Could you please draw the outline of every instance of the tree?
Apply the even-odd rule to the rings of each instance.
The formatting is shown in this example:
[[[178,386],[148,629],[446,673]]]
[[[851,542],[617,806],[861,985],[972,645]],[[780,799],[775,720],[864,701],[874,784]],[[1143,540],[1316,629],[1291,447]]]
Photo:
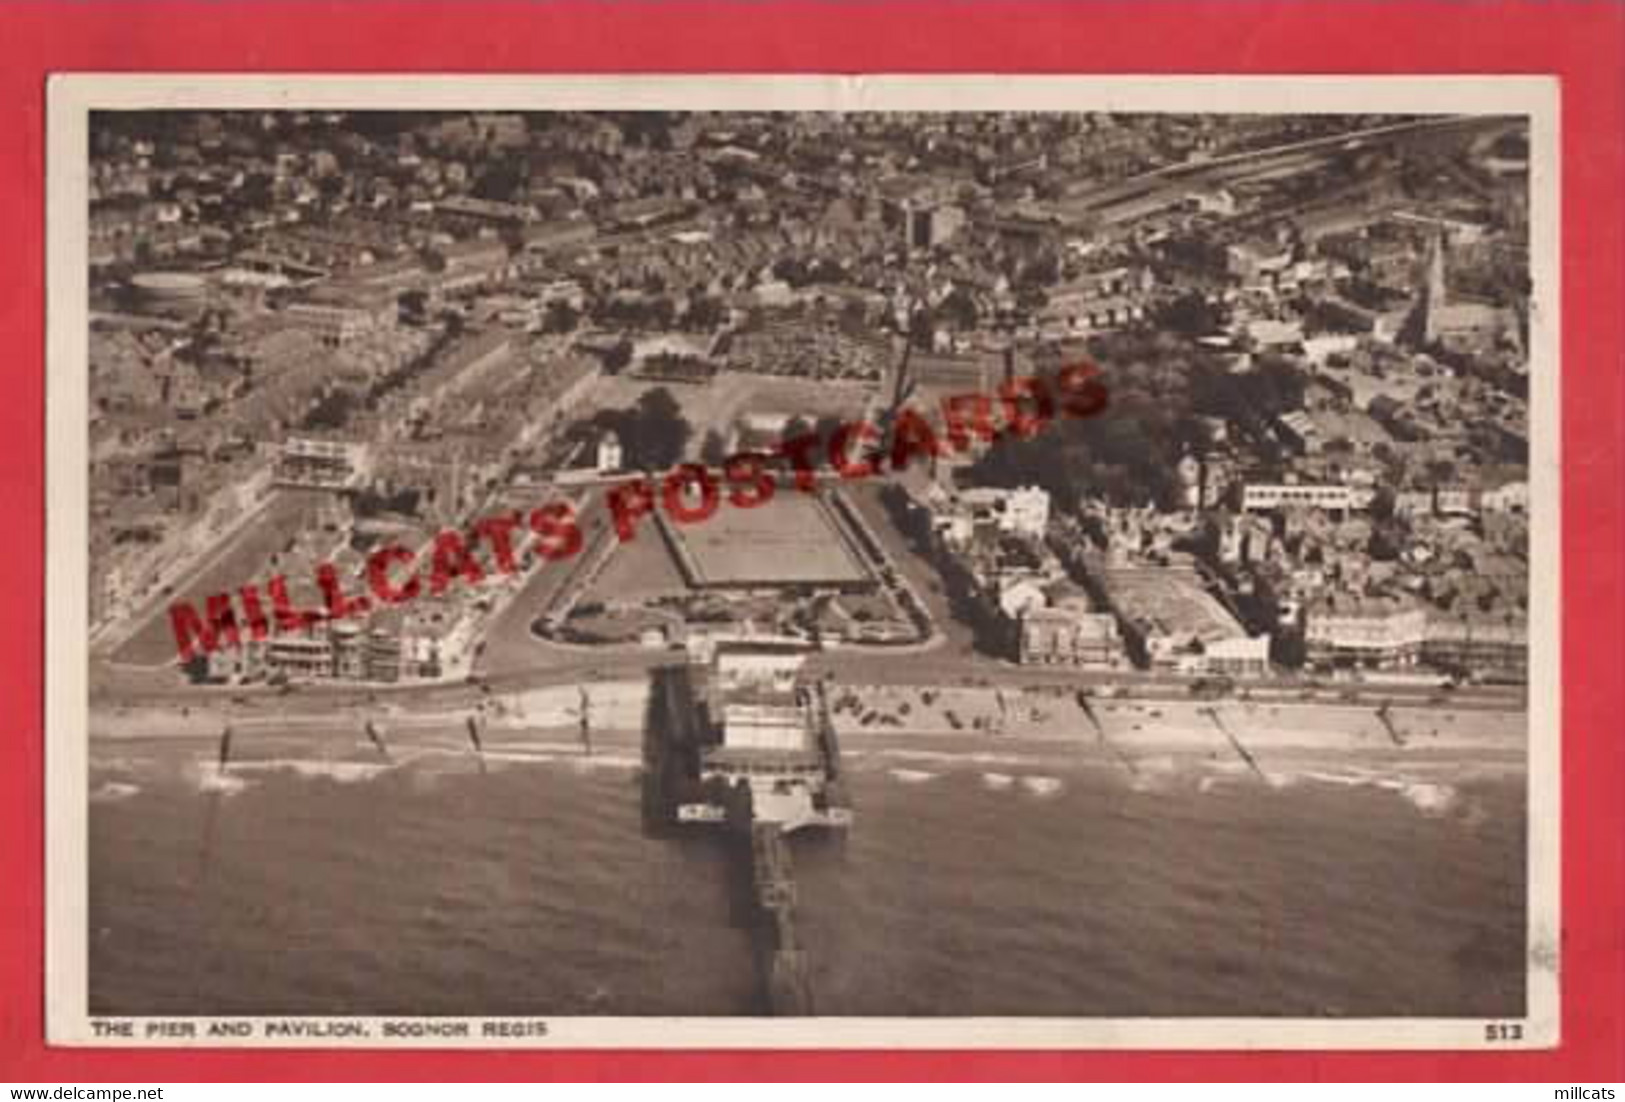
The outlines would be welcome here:
[[[548,304],[544,316],[542,328],[546,333],[569,333],[575,329],[579,321],[579,314],[569,302],[564,300],[554,300]]]
[[[1368,508],[1368,512],[1372,520],[1379,524],[1387,523],[1395,518],[1396,500],[1396,494],[1392,487],[1387,485],[1383,485],[1376,488]]]
[[[958,330],[973,330],[979,322],[980,313],[974,298],[962,287],[957,287],[939,304],[939,311],[944,320]]]
[[[1306,641],[1301,631],[1293,628],[1280,630],[1272,633],[1270,659],[1272,663],[1286,669],[1297,669],[1303,667],[1307,658],[1307,650]]]
[[[360,403],[353,393],[344,389],[335,389],[320,397],[306,415],[300,427],[309,430],[339,430],[344,428]]]
[[[810,280],[810,274],[807,264],[797,257],[790,256],[781,258],[772,265],[772,272],[775,277],[785,282],[793,288],[799,288],[805,286]]]
[[[1044,249],[1021,266],[1016,277],[1017,288],[1034,289],[1055,285],[1061,279],[1061,264],[1058,254],[1052,249]]]
[[[722,465],[728,454],[726,441],[720,432],[713,428],[706,433],[701,448],[700,455],[701,459],[707,466],[718,467]]]
[[[827,442],[841,427],[845,423],[842,417],[831,414],[824,414],[819,416],[813,428],[814,432],[823,440]]]
[[[1161,328],[1194,338],[1215,334],[1223,329],[1227,321],[1226,314],[1222,307],[1210,302],[1204,295],[1197,291],[1189,291],[1161,308],[1156,315],[1156,324]]]
[[[326,203],[331,204],[343,195],[348,185],[346,177],[336,174],[320,177],[317,181],[317,190]]]
[[[471,194],[477,198],[502,202],[515,202],[526,185],[530,166],[522,159],[510,155],[493,160],[486,165],[471,189]]]
[[[930,347],[935,331],[935,322],[929,309],[921,308],[914,310],[909,320],[908,338],[917,347]]]
[[[692,434],[692,426],[682,415],[681,405],[667,388],[658,387],[645,392],[639,399],[633,411],[632,438],[626,441],[628,453],[636,465],[651,470],[668,468],[679,461]]]
[[[800,415],[794,415],[787,421],[783,430],[784,440],[790,440],[798,437],[810,435],[815,431],[812,422]]]
[[[244,207],[256,209],[268,208],[272,203],[275,180],[268,173],[256,171],[247,175],[242,186],[237,193],[238,200]]]
[[[424,290],[409,290],[402,293],[397,300],[399,319],[409,325],[422,325],[426,319],[428,297]]]
[[[1456,474],[1454,462],[1444,459],[1435,459],[1428,462],[1426,469],[1429,477],[1435,485],[1443,485],[1454,481]]]
[[[606,373],[613,375],[618,374],[630,364],[634,351],[632,343],[629,339],[624,338],[605,353],[604,366]]]
[[[700,295],[690,300],[685,316],[685,324],[688,328],[703,331],[710,331],[721,325],[726,320],[726,310],[720,299],[710,295]]]
[[[1374,527],[1368,542],[1367,552],[1372,561],[1389,562],[1395,561],[1400,557],[1401,549],[1399,541],[1389,527]]]
[[[853,298],[844,300],[838,313],[838,325],[843,332],[849,334],[864,333],[868,328],[868,309],[862,300]]]
[[[815,461],[820,465],[825,465],[830,462],[828,450],[833,439],[844,423],[842,418],[828,413],[820,416],[812,426],[804,431],[814,433],[820,440],[820,446],[815,455]],[[877,447],[874,442],[864,442],[855,437],[847,442],[847,456],[849,460],[855,462],[860,460],[867,450]]]

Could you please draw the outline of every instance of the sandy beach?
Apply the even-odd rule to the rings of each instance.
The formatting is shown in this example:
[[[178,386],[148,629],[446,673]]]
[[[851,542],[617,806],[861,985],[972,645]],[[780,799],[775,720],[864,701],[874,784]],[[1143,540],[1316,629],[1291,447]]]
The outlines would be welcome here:
[[[1046,690],[842,686],[831,692],[832,717],[846,756],[855,763],[869,756],[984,767],[1015,761],[1032,766],[1094,764],[1137,778],[1181,768],[1255,775],[1350,764],[1381,770],[1404,768],[1506,772],[1523,769],[1527,750],[1527,715],[1521,711],[1397,706],[1383,713],[1369,706],[1295,702],[1082,699]],[[374,733],[392,750],[471,756],[474,717],[483,754],[582,755],[582,710],[587,712],[594,751],[630,753],[634,765],[643,740],[649,686],[641,680],[546,688],[490,696],[479,709],[414,710],[397,702],[339,708],[323,713],[284,713],[264,702],[178,709],[142,706],[93,708],[90,719],[93,761],[118,754],[112,747],[131,740],[197,741],[199,754],[213,758],[229,725],[233,765],[260,759],[372,760],[379,755]]]
[[[1225,729],[1252,745],[1337,750],[1412,748],[1510,750],[1521,754],[1527,739],[1527,713],[1521,710],[1457,709],[1446,707],[1395,706],[1386,711],[1387,723],[1374,706],[1318,702],[1238,700],[1186,701],[1088,699],[1087,711],[1077,696],[1044,690],[1005,691],[982,688],[923,689],[851,687],[836,690],[832,698],[836,725],[843,738],[860,738],[875,732],[959,733],[1112,742],[1149,749],[1200,751],[1229,744]]]

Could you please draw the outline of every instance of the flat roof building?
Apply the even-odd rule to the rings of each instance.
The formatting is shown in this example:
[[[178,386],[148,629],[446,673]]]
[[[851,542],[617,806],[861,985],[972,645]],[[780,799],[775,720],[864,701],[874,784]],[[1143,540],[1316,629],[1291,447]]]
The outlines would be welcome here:
[[[1308,658],[1311,663],[1324,666],[1355,666],[1389,669],[1413,666],[1420,656],[1428,622],[1426,610],[1403,598],[1331,596],[1315,603],[1306,610],[1304,632]]]
[[[1142,644],[1147,662],[1153,669],[1190,674],[1218,673],[1233,676],[1261,676],[1269,672],[1270,635],[1249,636],[1242,624],[1203,585],[1198,573],[1189,566],[1113,567],[1101,571],[1109,599],[1126,633]]]
[[[1372,492],[1365,488],[1346,485],[1270,484],[1249,483],[1243,487],[1242,509],[1248,512],[1271,511],[1286,508],[1304,508],[1348,511],[1366,508],[1370,503]]]

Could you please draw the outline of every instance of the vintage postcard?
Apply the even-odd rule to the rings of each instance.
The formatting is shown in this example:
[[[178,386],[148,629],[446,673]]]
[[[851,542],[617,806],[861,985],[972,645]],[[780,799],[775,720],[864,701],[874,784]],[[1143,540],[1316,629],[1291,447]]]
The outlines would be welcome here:
[[[59,74],[48,88],[48,1036],[59,1045],[208,1046],[1467,1049],[1549,1047],[1558,1041],[1559,576],[1558,85],[1546,77],[389,77]]]

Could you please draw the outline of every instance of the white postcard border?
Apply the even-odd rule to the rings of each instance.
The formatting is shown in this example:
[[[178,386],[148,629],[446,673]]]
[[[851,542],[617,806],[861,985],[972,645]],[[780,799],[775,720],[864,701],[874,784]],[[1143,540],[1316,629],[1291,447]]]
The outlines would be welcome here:
[[[1386,76],[674,75],[283,75],[59,73],[47,88],[46,637],[46,922],[47,1038],[50,1044],[196,1047],[621,1048],[1372,1049],[1496,1049],[1552,1047],[1559,1041],[1561,677],[1561,528],[1559,302],[1559,82],[1553,75]],[[1530,345],[1531,530],[1527,1008],[1518,1039],[1489,1040],[1485,1019],[1101,1018],[545,1018],[547,1036],[510,1040],[481,1038],[482,1023],[515,1019],[417,1019],[470,1022],[472,1039],[384,1038],[383,1025],[408,1018],[191,1018],[206,1034],[208,1022],[250,1023],[258,1035],[272,1022],[357,1023],[372,1036],[184,1040],[145,1032],[174,1018],[96,1019],[132,1023],[132,1038],[97,1036],[87,1006],[88,642],[88,366],[88,115],[96,109],[370,109],[398,110],[1111,111],[1222,113],[1400,113],[1521,114],[1530,117],[1531,332]]]

